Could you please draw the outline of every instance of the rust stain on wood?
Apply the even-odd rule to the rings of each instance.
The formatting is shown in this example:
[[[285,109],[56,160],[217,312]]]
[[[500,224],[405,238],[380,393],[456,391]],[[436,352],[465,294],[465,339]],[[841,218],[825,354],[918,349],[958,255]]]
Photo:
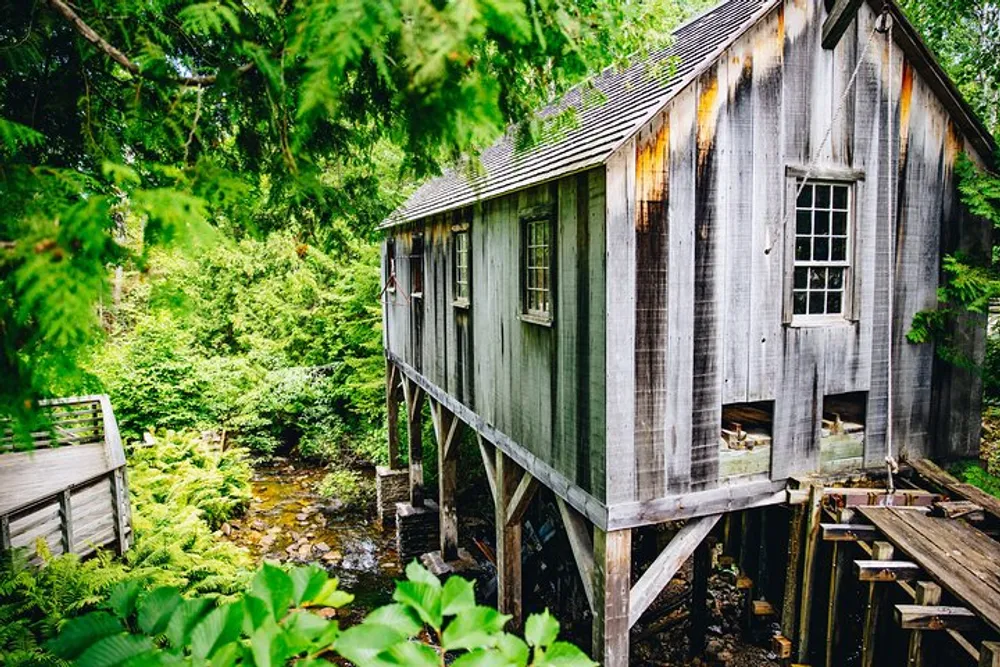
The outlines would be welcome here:
[[[718,117],[719,85],[714,66],[702,79],[707,83],[700,87],[697,114],[698,171],[704,170],[706,158],[711,151],[715,141],[716,126]]]
[[[664,114],[661,118],[661,122],[650,136],[636,144],[636,195],[640,205],[636,207],[636,230],[643,233],[649,231],[653,222],[649,218],[649,208],[640,204],[644,202],[661,202],[665,197],[667,183],[668,163],[669,127]]]
[[[901,152],[904,160],[908,149],[909,129],[909,125],[912,108],[914,80],[914,71],[912,66],[908,62],[904,61],[899,107],[900,107],[900,142]]]

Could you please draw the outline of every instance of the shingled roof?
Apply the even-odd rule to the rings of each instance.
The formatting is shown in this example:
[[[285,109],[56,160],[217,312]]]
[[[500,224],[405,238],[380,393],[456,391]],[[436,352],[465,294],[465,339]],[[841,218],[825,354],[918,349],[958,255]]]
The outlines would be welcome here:
[[[516,151],[512,132],[481,154],[482,173],[470,181],[461,169],[452,169],[422,185],[382,226],[391,226],[451,210],[579,171],[602,163],[647,120],[698,73],[713,62],[720,51],[730,44],[774,4],[776,0],[728,0],[678,28],[669,47],[652,53],[623,70],[609,68],[590,81],[607,99],[601,104],[584,105],[584,86],[571,89],[559,102],[538,112],[542,118],[574,105],[578,110],[578,124],[556,140],[542,143],[522,152]],[[669,78],[654,75],[663,64],[676,63]]]

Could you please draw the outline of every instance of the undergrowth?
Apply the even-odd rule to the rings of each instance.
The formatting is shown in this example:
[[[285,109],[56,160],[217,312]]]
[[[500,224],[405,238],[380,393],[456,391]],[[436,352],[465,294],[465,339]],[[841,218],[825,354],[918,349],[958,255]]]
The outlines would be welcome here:
[[[68,619],[101,605],[116,584],[133,581],[143,589],[172,585],[184,595],[228,599],[242,591],[250,577],[251,559],[245,550],[217,537],[215,527],[243,511],[250,499],[250,469],[243,450],[231,449],[225,452],[191,434],[163,432],[150,438],[150,443],[132,450],[129,456],[129,483],[131,492],[134,545],[122,561],[103,551],[83,562],[74,554],[53,557],[41,544],[39,554],[45,566],[30,565],[20,551],[0,563],[0,665],[6,667],[63,664],[42,647]]]

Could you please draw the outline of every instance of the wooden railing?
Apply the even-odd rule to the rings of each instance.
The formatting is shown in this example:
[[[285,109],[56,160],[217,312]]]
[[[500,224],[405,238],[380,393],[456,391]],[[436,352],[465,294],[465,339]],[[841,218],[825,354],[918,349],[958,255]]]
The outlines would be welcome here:
[[[0,430],[0,550],[25,547],[34,558],[38,539],[44,540],[53,554],[72,553],[87,555],[99,548],[113,546],[119,554],[127,550],[131,537],[131,519],[125,457],[117,425],[108,397],[101,395],[42,401],[39,406],[46,411],[47,425],[30,435],[30,447],[8,427]]]

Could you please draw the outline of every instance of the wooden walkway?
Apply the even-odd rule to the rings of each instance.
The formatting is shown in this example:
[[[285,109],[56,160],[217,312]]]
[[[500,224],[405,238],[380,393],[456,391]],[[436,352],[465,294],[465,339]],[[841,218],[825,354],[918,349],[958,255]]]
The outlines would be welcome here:
[[[919,511],[887,507],[860,507],[861,513],[898,549],[922,568],[941,585],[998,632],[1000,632],[1000,544],[974,528],[955,520],[930,517]]]

